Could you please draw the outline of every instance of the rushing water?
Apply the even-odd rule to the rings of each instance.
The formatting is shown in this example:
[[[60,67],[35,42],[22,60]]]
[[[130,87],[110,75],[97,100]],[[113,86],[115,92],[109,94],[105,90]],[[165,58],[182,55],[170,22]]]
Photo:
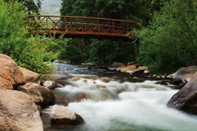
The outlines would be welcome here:
[[[197,131],[197,117],[193,115],[190,115],[180,111],[166,107],[166,104],[169,100],[178,90],[171,89],[168,84],[168,86],[157,84],[160,80],[148,79],[148,76],[144,79],[137,76],[133,76],[119,73],[119,74],[102,69],[90,69],[85,66],[74,66],[66,64],[55,64],[57,71],[57,76],[61,88],[58,88],[53,91],[56,95],[58,99],[57,104],[64,104],[65,106],[68,101],[68,105],[67,107],[74,111],[85,119],[85,124],[75,127],[50,127],[50,123],[45,124],[45,131],[63,131],[67,130],[72,131]],[[42,111],[44,113],[50,113],[52,106]]]

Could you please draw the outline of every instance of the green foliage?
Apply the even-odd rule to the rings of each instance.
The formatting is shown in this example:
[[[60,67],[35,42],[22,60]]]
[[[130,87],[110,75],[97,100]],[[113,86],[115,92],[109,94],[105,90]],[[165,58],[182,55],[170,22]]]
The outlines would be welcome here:
[[[0,50],[7,54],[14,55],[16,54],[14,53],[18,52],[16,55],[18,55],[20,50],[20,48],[24,48],[24,44],[23,46],[24,41],[23,39],[25,34],[27,33],[27,30],[25,29],[24,24],[25,12],[21,10],[23,7],[22,5],[16,2],[12,2],[8,3],[3,2],[3,0],[0,0],[0,22],[0,26],[1,30],[0,35],[1,43]]]
[[[38,14],[41,8],[41,0],[18,0],[18,2],[20,2],[25,6],[27,14],[31,14],[36,13]]]
[[[130,20],[139,21],[139,22],[144,21],[148,22],[151,18],[150,12],[149,9],[152,5],[150,0],[147,1],[143,0],[136,0],[132,1],[128,0],[93,0],[89,1],[81,0],[62,0],[61,16],[62,15],[87,16],[100,17],[111,18],[122,19],[126,19]],[[133,55],[133,45],[132,41],[130,42],[124,42],[120,40],[116,41],[106,40],[88,39],[83,39],[83,43],[82,41],[78,39],[77,42],[73,39],[71,43],[67,45],[65,49],[62,50],[60,54],[61,58],[65,58],[78,63],[81,62],[93,62],[99,64],[111,64],[111,62],[116,61],[124,62],[125,63],[129,61],[133,61],[134,60]]]
[[[132,50],[133,52],[133,44],[130,42],[123,42],[121,41],[117,42],[109,40],[103,40],[91,39],[83,41],[85,40],[83,39],[71,39],[69,40],[68,40],[64,47],[60,50],[59,59],[63,59],[70,60],[72,64],[73,63],[92,62],[96,64],[102,65],[105,64],[110,64],[114,61],[120,61],[126,63],[134,60]]]
[[[93,62],[97,64],[110,64],[115,61],[120,61],[126,63],[134,60],[132,50],[133,52],[133,44],[131,42],[127,42],[119,41],[118,42],[109,40],[102,40],[93,39],[91,42],[90,46],[88,52],[89,50],[89,56],[90,56],[88,60],[89,61]]]
[[[25,23],[26,14],[24,10],[24,6],[22,4],[15,1],[9,1],[5,2],[2,0],[0,0],[0,26],[1,30],[0,35],[0,53],[6,54],[13,58],[18,64],[20,66],[21,66],[25,67],[33,71],[43,74],[53,71],[53,68],[48,65],[48,64],[43,62],[49,55],[50,54],[46,54],[47,49],[49,48],[47,44],[42,41],[41,42],[42,38],[38,37],[32,37],[34,36],[27,37],[27,33],[28,33],[26,24]]]
[[[58,57],[60,59],[65,59],[71,61],[71,63],[81,63],[85,61],[88,53],[85,51],[87,50],[83,39],[66,39],[64,44],[64,48],[61,49]]]
[[[147,66],[152,67],[152,71],[158,73],[163,73],[170,72],[174,71],[183,66],[185,66],[187,61],[192,59],[196,59],[197,55],[195,50],[197,47],[197,33],[196,35],[197,29],[197,15],[196,17],[197,11],[196,6],[192,5],[193,1],[189,0],[171,0],[170,2],[166,2],[159,12],[155,13],[154,19],[153,20],[148,27],[144,28],[140,31],[136,31],[136,33],[141,39],[140,46],[140,50],[138,58],[138,62]]]
[[[147,22],[149,21],[151,16],[150,14],[152,10],[151,10],[155,4],[159,2],[157,1],[163,1],[161,0],[154,1],[150,0],[132,0],[134,1],[126,0],[90,0],[92,1],[88,0],[62,0],[61,15],[68,15],[85,16],[104,17],[108,18],[123,19],[129,19],[135,21],[142,21]]]

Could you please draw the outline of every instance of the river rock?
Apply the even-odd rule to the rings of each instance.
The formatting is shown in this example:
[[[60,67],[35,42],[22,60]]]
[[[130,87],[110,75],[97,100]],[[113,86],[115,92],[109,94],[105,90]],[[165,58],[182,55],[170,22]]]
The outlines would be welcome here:
[[[74,112],[68,108],[64,106],[54,105],[51,113],[51,123],[56,124],[74,125],[83,123],[84,121],[84,119],[79,115]]]
[[[176,72],[172,74],[173,84],[176,85],[177,85],[181,88],[188,82],[190,81],[193,76],[196,72],[197,70],[197,66],[190,66],[188,67],[183,67],[181,68]]]
[[[116,70],[118,70],[118,71],[122,72],[126,72],[131,74],[134,73],[137,68],[136,66],[138,65],[135,64],[133,65],[122,66]],[[130,72],[129,73],[129,71],[130,71]]]
[[[117,68],[123,66],[124,66],[124,64],[120,62],[113,62],[110,67],[114,67]]]
[[[22,67],[19,67],[23,74],[26,80],[26,82],[32,82],[40,84],[40,74],[37,73]]]
[[[177,109],[182,110],[189,113],[196,114],[197,116],[197,73],[195,73],[192,79],[182,88],[175,94],[172,97],[167,104],[168,107],[176,108]]]
[[[141,73],[141,72],[145,73],[149,73],[150,72],[148,68],[149,67],[143,66],[139,66],[135,71],[135,73]]]
[[[43,131],[43,124],[36,106],[30,97],[26,94],[19,91],[11,90],[0,90],[0,131]]]
[[[79,102],[85,99],[88,99],[89,97],[89,96],[82,92],[80,93],[75,93],[69,96],[68,101],[71,102]]]
[[[122,67],[120,66],[124,66],[124,64],[119,62],[113,62],[109,68],[109,70],[117,70],[115,69]]]
[[[22,84],[26,83],[26,80],[24,76],[23,75],[23,74],[20,69],[14,61],[8,56],[4,54],[0,54],[0,77],[1,77],[9,81],[10,81],[13,86]]]
[[[196,65],[197,67],[197,60],[191,60],[187,62],[187,66],[191,66]]]
[[[45,107],[49,105],[53,105],[55,102],[55,97],[53,93],[48,89],[44,87],[39,85],[40,84],[34,83],[26,83],[25,85],[21,86],[18,87],[18,90],[23,92],[29,95],[37,105],[40,105],[41,107]]]
[[[137,64],[132,64],[134,65],[130,65],[122,66],[118,68],[117,67],[117,71],[124,72],[131,74],[138,73],[149,73],[148,67],[143,66],[139,66],[138,68]]]
[[[11,82],[1,77],[0,78],[0,89],[5,89],[12,90],[13,88],[12,84],[11,83]]]
[[[51,90],[52,89],[56,88],[57,87],[57,83],[55,81],[47,80],[43,82],[43,86]]]

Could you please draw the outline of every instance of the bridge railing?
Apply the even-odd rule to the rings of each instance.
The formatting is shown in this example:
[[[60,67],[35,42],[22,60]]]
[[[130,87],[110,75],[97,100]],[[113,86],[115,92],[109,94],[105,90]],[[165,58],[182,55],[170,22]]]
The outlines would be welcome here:
[[[124,36],[130,32],[131,32],[133,28],[137,27],[137,23],[132,21],[104,18],[91,17],[79,16],[61,16],[41,15],[29,15],[27,21],[28,24],[30,28],[30,32],[38,34],[46,34],[50,33],[59,34],[81,34],[104,35],[109,36],[107,35],[120,36]]]

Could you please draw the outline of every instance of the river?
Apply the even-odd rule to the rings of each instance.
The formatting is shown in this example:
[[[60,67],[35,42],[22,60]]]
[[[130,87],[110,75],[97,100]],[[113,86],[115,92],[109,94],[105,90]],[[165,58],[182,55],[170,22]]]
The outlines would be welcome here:
[[[67,126],[51,126],[50,122],[45,119],[50,117],[49,116],[52,106],[43,110],[44,125],[45,131],[197,131],[197,116],[192,115],[173,109],[166,107],[166,105],[169,100],[178,90],[172,89],[170,84],[165,85],[157,84],[165,79],[157,79],[145,76],[139,74],[133,75],[111,71],[100,68],[91,68],[87,66],[71,65],[67,64],[53,63],[57,69],[56,74],[57,81],[60,87],[53,90],[53,91],[57,98],[57,103],[55,104],[67,105],[67,107],[83,117],[85,121],[85,124],[73,127]],[[165,83],[169,83],[167,79]]]

